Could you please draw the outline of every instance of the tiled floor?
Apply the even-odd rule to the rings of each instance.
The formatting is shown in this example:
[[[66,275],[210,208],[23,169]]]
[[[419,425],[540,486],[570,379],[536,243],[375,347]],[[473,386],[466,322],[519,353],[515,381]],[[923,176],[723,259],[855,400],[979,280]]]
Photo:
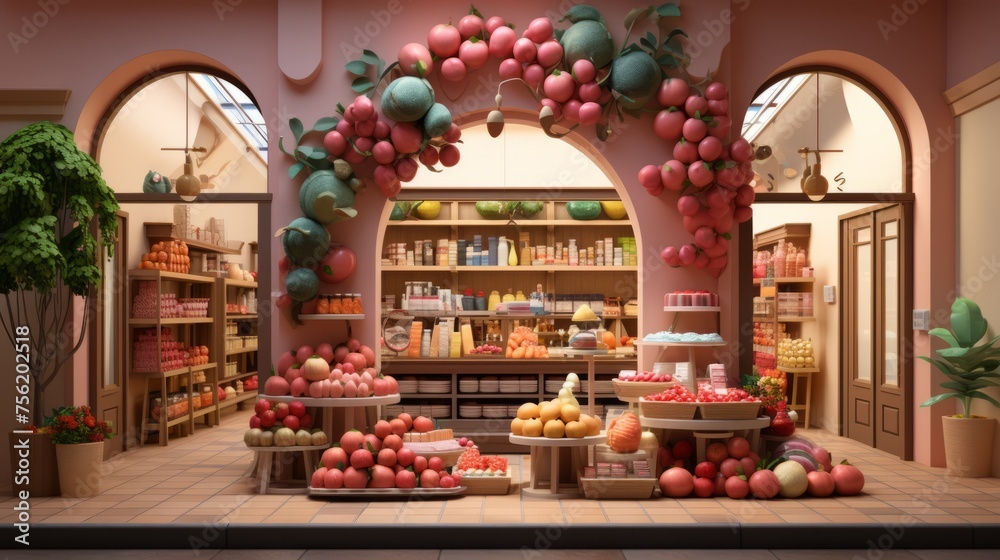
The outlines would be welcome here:
[[[790,500],[670,499],[663,498],[640,501],[597,501],[580,498],[557,500],[521,499],[516,485],[507,496],[470,496],[434,501],[329,501],[301,495],[258,495],[254,480],[244,477],[252,456],[241,441],[249,411],[226,416],[221,427],[199,430],[196,436],[172,440],[168,447],[150,445],[122,454],[107,462],[102,494],[88,499],[36,498],[31,503],[31,523],[262,524],[354,523],[359,524],[580,524],[603,523],[642,524],[738,523],[749,524],[798,523],[878,524],[945,523],[968,524],[1000,524],[1000,479],[963,479],[946,477],[943,470],[904,462],[846,439],[815,430],[806,435],[830,449],[836,462],[849,457],[866,475],[865,493],[861,496]],[[527,472],[527,456],[513,455],[511,461],[514,480],[518,483]],[[7,497],[0,505],[1,523],[14,523],[14,501]]]

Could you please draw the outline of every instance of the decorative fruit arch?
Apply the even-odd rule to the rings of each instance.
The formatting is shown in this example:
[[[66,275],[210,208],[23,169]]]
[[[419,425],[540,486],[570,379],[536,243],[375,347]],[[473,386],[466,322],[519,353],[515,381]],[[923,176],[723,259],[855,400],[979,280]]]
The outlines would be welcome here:
[[[356,97],[348,106],[337,104],[337,116],[320,118],[309,130],[295,117],[288,122],[296,144],[287,151],[281,138],[278,149],[295,160],[288,171],[291,179],[309,170],[299,192],[303,215],[279,230],[285,254],[278,267],[285,276],[285,293],[276,302],[279,308],[291,307],[295,321],[302,304],[317,297],[321,282],[338,283],[352,274],[357,260],[349,248],[333,245],[325,225],[355,217],[354,198],[371,181],[390,200],[415,176],[420,164],[435,172],[458,163],[461,132],[447,107],[436,101],[434,88],[426,78],[436,72],[443,90],[462,93],[468,72],[484,67],[492,58],[499,59],[500,87],[515,80],[524,83],[537,101],[539,124],[548,136],[559,138],[581,126],[593,126],[598,139],[607,140],[613,119],[648,121],[669,150],[664,162],[639,168],[636,178],[652,197],[677,195],[677,209],[693,242],[664,248],[660,256],[671,267],[693,266],[719,276],[726,266],[732,226],[750,219],[754,192],[751,187],[753,147],[743,138],[724,144],[731,127],[727,89],[722,83],[689,75],[684,45],[687,33],[672,25],[681,14],[675,3],[631,9],[624,21],[628,33],[618,49],[601,12],[584,4],[571,7],[558,23],[569,22],[564,30],[545,17],[534,18],[520,35],[500,15],[487,18],[474,7],[455,24],[437,24],[428,31],[427,44],[405,44],[390,65],[370,50],[346,65]],[[487,130],[497,138],[503,130],[502,96],[498,90],[495,109],[487,116]],[[632,33],[651,27],[637,42],[629,42]],[[378,106],[372,99],[380,91]]]

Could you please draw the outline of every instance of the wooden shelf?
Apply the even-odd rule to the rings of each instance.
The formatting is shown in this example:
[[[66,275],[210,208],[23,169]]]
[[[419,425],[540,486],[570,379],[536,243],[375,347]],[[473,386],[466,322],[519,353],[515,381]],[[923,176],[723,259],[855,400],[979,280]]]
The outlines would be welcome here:
[[[776,368],[779,371],[786,373],[816,373],[820,372],[820,368],[813,367],[807,368],[795,368],[784,366],[780,366]]]
[[[815,283],[815,277],[783,277],[779,278],[774,278],[776,284],[810,283]],[[753,278],[753,285],[760,285],[763,279],[759,278]]]
[[[132,370],[131,373],[146,375],[153,375],[151,376],[170,378],[185,374],[190,373],[190,367],[183,367],[172,370],[162,371],[140,371]]]
[[[299,319],[303,321],[318,321],[341,320],[362,320],[365,318],[365,314],[300,314]]]
[[[233,398],[228,398],[218,403],[220,409],[228,406],[237,404],[237,403],[252,399],[255,399],[258,395],[258,390],[254,389],[256,390],[244,391],[243,395],[238,395]]]
[[[425,220],[413,219],[386,222],[388,226],[396,227],[547,227],[551,226],[560,227],[614,226],[631,227],[629,219],[615,220],[589,220],[555,219],[550,220],[533,218],[515,219],[516,226],[512,225],[508,226],[508,221],[503,219],[492,220],[488,219]]]
[[[242,373],[232,376],[218,378],[218,384],[224,383],[231,382],[241,379],[253,376],[254,375],[258,375],[258,371],[254,371],[250,372]]]
[[[130,279],[141,280],[153,280],[172,281],[192,283],[211,284],[215,282],[217,278],[198,275],[171,272],[155,270],[130,270],[128,273]]]
[[[236,355],[251,352],[257,352],[259,347],[246,347],[248,348],[243,348],[231,350],[227,350],[226,353],[227,356]]]
[[[170,428],[179,424],[183,422],[189,421],[189,414],[183,414],[171,420],[168,420],[166,427]],[[147,431],[157,431],[161,428],[161,424],[158,422],[146,422]]]
[[[136,326],[155,326],[159,324],[162,325],[182,325],[205,324],[212,323],[216,320],[211,317],[206,317],[204,318],[165,318],[157,320],[158,319],[129,319],[129,325]]]
[[[807,246],[811,233],[811,223],[786,223],[761,232],[754,235],[753,244],[754,251],[762,248],[777,244],[780,240],[791,241],[798,247],[804,239]]]
[[[432,265],[414,266],[382,265],[382,272],[450,272],[454,273],[469,272],[487,272],[491,273],[504,272],[530,273],[549,272],[634,272],[638,271],[638,266],[581,266],[559,265],[517,266],[474,266],[462,265],[449,266]]]
[[[226,278],[225,277],[224,281],[227,287],[235,287],[251,289],[255,289],[258,287],[258,283],[255,281],[238,280]]]
[[[202,417],[210,413],[216,412],[216,408],[214,404],[213,405],[205,406],[200,407],[199,409],[192,412],[192,420]],[[194,398],[201,398],[199,397],[191,397]]]
[[[225,318],[228,320],[238,320],[255,319],[259,318],[257,314],[227,314]]]
[[[778,316],[776,321],[782,323],[793,323],[812,322],[816,320],[816,318],[812,316]]]
[[[427,318],[452,317],[496,320],[509,319],[513,320],[526,319],[571,319],[574,313],[552,313],[530,314],[518,314],[498,313],[486,311],[445,311],[423,310],[402,310],[414,317]],[[605,317],[601,316],[600,320],[632,319],[637,319],[637,316],[621,316]],[[381,315],[383,319],[389,315],[386,312]],[[537,333],[541,335],[546,333]]]
[[[234,249],[204,242],[186,239],[175,238],[172,234],[172,223],[160,223],[146,222],[145,225],[146,236],[151,244],[164,241],[179,240],[184,242],[190,250],[198,252],[217,254],[238,255],[242,254],[242,250]]]
[[[215,368],[218,364],[214,362],[210,362],[210,363],[193,366],[190,367],[191,371],[194,372],[206,371]]]
[[[718,306],[664,306],[663,309],[664,312],[720,312],[722,307]]]

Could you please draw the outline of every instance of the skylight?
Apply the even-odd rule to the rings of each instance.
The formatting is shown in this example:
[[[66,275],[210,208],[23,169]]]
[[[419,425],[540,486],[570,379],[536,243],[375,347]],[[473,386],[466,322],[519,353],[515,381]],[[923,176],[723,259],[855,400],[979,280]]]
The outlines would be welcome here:
[[[784,105],[804,84],[813,74],[799,74],[781,80],[772,85],[759,95],[748,107],[742,129],[742,137],[751,142],[755,139],[774,118]]]
[[[261,157],[267,162],[267,140],[266,127],[263,116],[258,108],[253,102],[241,89],[226,81],[214,76],[205,74],[191,74],[196,81],[231,122],[249,144],[256,147]]]

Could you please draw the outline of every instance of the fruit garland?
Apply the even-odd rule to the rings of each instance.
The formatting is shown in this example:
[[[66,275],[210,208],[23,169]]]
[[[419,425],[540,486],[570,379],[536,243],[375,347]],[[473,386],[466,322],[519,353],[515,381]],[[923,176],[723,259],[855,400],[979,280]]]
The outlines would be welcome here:
[[[429,77],[435,77],[450,97],[464,90],[469,72],[484,67],[491,56],[500,59],[501,86],[513,80],[526,84],[538,102],[540,125],[549,136],[560,137],[581,125],[594,126],[597,139],[607,140],[613,119],[642,118],[654,98],[661,108],[652,123],[656,134],[674,146],[666,164],[644,166],[637,179],[655,197],[667,190],[679,192],[678,209],[694,243],[664,249],[661,256],[670,266],[696,266],[719,276],[725,267],[732,225],[749,219],[754,195],[751,187],[753,148],[741,138],[728,145],[722,143],[731,126],[726,88],[719,81],[708,84],[703,94],[692,87],[682,40],[687,33],[671,24],[681,13],[674,3],[631,9],[624,22],[628,34],[617,52],[604,15],[590,5],[574,5],[559,22],[569,21],[567,29],[557,29],[547,17],[534,18],[520,35],[500,15],[487,18],[474,7],[454,25],[441,23],[430,28],[426,46],[416,42],[404,45],[390,65],[369,50],[347,65],[357,97],[348,105],[337,104],[337,116],[320,118],[310,130],[297,118],[288,122],[297,145],[287,152],[281,138],[278,149],[295,160],[288,171],[291,179],[307,168],[311,172],[300,189],[300,205],[305,216],[279,231],[289,262],[285,265],[293,286],[277,302],[281,308],[315,299],[320,284],[314,268],[330,248],[329,239],[316,229],[355,216],[354,197],[369,178],[389,200],[397,196],[403,183],[414,179],[420,163],[436,173],[435,164],[450,167],[459,162],[461,132],[447,107],[437,101]],[[497,92],[497,108],[486,117],[489,134],[497,137],[503,129],[502,96]],[[629,35],[645,22],[653,22],[659,33],[648,32],[636,42],[629,43]],[[321,146],[304,142],[309,136],[322,137]],[[385,81],[378,104],[372,98]],[[557,133],[556,123],[568,128]]]

